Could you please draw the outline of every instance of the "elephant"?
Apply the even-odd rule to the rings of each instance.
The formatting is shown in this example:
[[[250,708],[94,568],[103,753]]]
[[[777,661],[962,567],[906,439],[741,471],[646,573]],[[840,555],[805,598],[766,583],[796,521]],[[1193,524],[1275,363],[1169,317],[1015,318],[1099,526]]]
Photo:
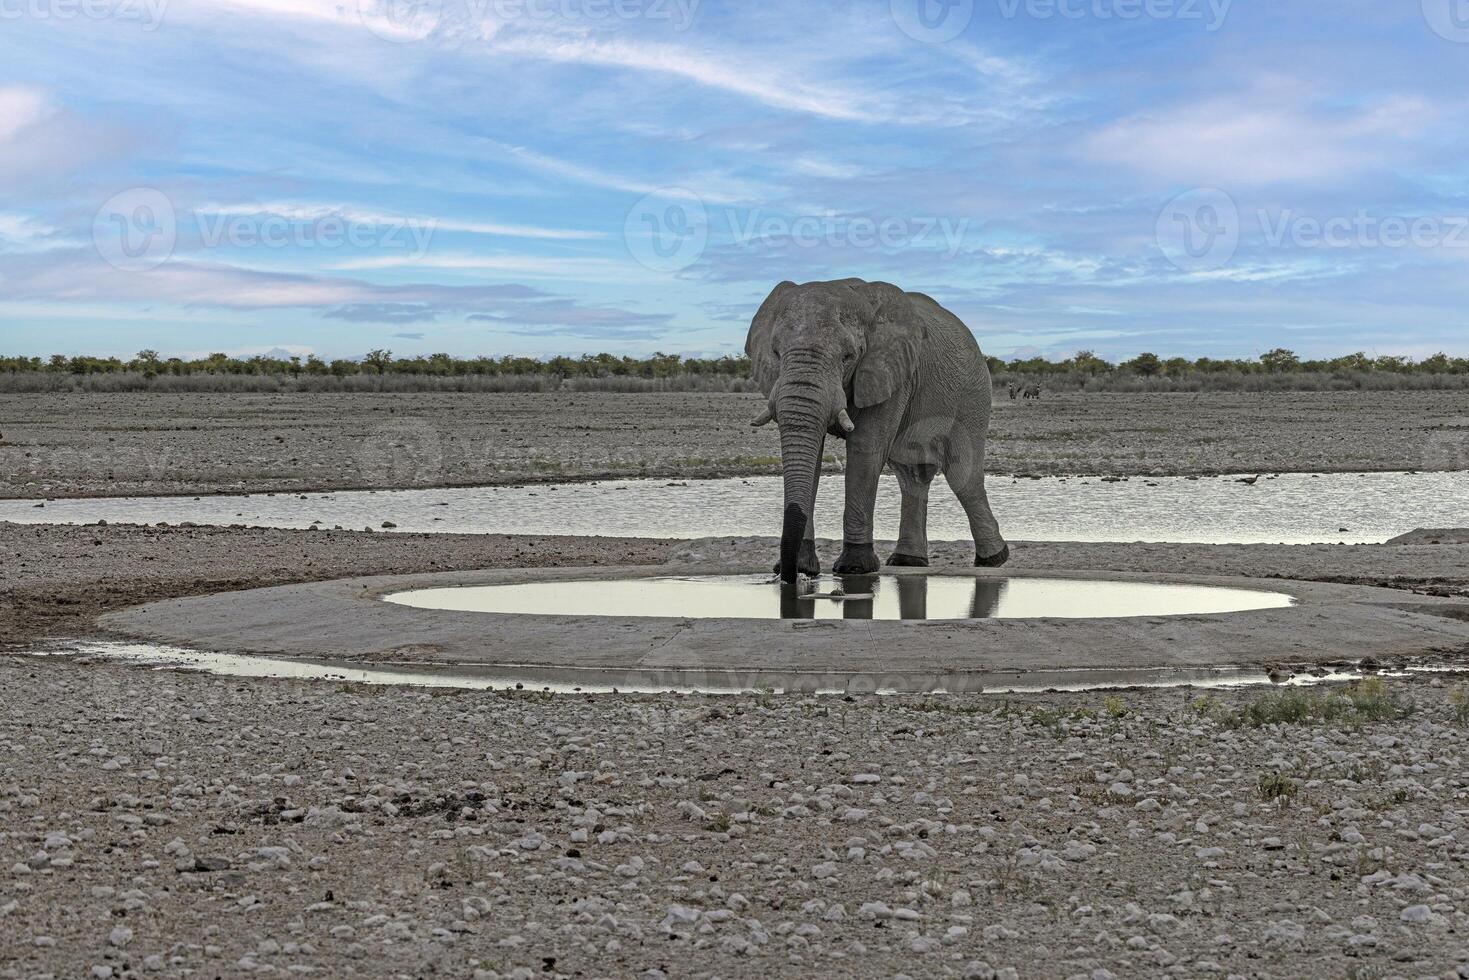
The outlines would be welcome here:
[[[786,584],[821,571],[814,541],[814,509],[826,437],[847,440],[843,549],[831,570],[838,575],[874,574],[881,567],[873,545],[873,518],[879,477],[886,465],[896,474],[902,496],[899,541],[886,563],[891,566],[928,566],[927,503],[931,481],[942,472],[967,513],[975,546],[975,566],[999,567],[1011,554],[991,509],[985,488],[984,457],[993,393],[988,366],[970,329],[930,297],[881,282],[846,279],[802,284],[782,281],[766,298],[753,318],[745,346],[755,381],[768,403],[753,425],[778,424],[781,451],[784,505],[778,572]]]

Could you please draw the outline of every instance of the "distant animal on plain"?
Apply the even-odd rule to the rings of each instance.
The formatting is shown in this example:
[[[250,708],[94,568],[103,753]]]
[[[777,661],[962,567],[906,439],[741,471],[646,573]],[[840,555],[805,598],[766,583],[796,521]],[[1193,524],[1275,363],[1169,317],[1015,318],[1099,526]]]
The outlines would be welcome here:
[[[1010,400],[1015,401],[1018,396],[1018,389],[1015,383],[1010,383],[1008,386],[1008,393]]]
[[[1041,396],[1041,387],[1036,383],[1025,388],[1023,395],[1024,399],[1028,400],[1033,399],[1039,400]]]
[[[779,428],[784,486],[784,521],[778,570],[784,582],[821,573],[814,540],[814,508],[825,440],[830,437],[847,441],[843,549],[832,570],[838,574],[871,574],[880,570],[872,533],[879,477],[886,466],[895,473],[902,497],[897,548],[886,561],[893,566],[926,566],[930,563],[926,530],[929,485],[942,473],[966,512],[975,544],[975,566],[998,567],[1011,555],[992,512],[985,488],[984,460],[993,386],[986,361],[969,327],[929,297],[885,283],[848,280],[777,285],[755,315],[745,344],[755,380],[768,401],[753,425],[775,422]]]

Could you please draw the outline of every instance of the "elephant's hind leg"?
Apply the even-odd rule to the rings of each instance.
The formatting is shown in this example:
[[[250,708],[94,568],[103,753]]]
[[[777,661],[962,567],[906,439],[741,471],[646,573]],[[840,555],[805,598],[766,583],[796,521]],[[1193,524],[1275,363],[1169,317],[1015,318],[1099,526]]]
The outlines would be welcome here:
[[[910,566],[925,567],[929,565],[929,555],[926,531],[929,487],[936,473],[936,467],[893,463],[892,467],[898,481],[901,492],[901,510],[899,536],[896,548],[885,564],[892,566]]]
[[[951,485],[965,511],[969,521],[976,554],[975,567],[998,567],[1005,564],[1010,556],[1009,547],[1001,533],[987,497],[983,467],[974,465],[948,474]]]

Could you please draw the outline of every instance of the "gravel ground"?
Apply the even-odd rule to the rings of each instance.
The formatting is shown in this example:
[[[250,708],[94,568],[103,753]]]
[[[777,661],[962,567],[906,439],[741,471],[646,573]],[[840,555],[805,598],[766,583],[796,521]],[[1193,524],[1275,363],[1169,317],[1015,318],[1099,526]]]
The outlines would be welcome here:
[[[605,697],[427,693],[157,674],[0,656],[0,977],[321,975],[334,976],[1040,976],[1469,977],[1469,758],[1463,688],[1437,681],[1391,681],[1306,707],[1330,721],[1254,727],[1286,710],[1258,693],[1137,692],[996,699]]]
[[[56,393],[0,396],[0,497],[180,494],[470,485],[609,476],[701,477],[776,472],[779,452],[776,429],[747,426],[762,404],[758,395],[692,394],[452,394],[264,395]],[[1104,394],[1050,396],[1037,403],[998,401],[991,437],[991,471],[998,473],[1130,475],[1469,469],[1469,391],[1454,392],[1155,395]],[[841,448],[832,444],[833,465],[840,465]]]

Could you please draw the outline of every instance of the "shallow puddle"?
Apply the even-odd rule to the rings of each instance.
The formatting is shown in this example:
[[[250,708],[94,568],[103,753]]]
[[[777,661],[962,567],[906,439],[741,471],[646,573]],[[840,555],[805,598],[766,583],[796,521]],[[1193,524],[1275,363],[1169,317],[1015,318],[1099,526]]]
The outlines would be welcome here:
[[[585,581],[557,581],[412,590],[384,596],[386,601],[423,609],[509,614],[644,617],[778,619],[916,620],[1142,617],[1225,613],[1292,606],[1294,599],[1282,593],[1202,586],[1041,578],[982,578],[933,575],[872,575],[864,576],[830,576],[786,586],[768,576],[667,577]]]
[[[0,520],[27,523],[181,523],[299,528],[317,527],[432,532],[500,533],[689,538],[780,534],[782,483],[776,476],[711,480],[637,480],[507,487],[234,496],[109,498],[0,501]],[[1030,479],[992,478],[990,488],[994,508],[1010,540],[1219,543],[1376,543],[1420,527],[1461,527],[1469,514],[1469,479],[1462,473],[1352,473],[1253,477],[1135,478],[1114,482],[1094,477]],[[930,539],[965,540],[970,534],[966,517],[940,477],[930,497]],[[817,511],[818,535],[841,538],[842,480],[836,476],[822,480]],[[899,496],[894,479],[882,478],[876,514],[876,535],[882,541],[896,538]]]
[[[437,690],[496,691],[524,690],[554,694],[660,694],[671,693],[728,695],[769,692],[779,694],[1012,694],[1170,688],[1226,689],[1258,685],[1304,686],[1361,679],[1366,676],[1401,676],[1417,673],[1456,673],[1460,668],[1447,665],[1425,665],[1394,673],[1350,667],[1317,668],[1290,673],[1248,667],[1125,669],[1074,669],[1035,671],[978,671],[959,674],[915,675],[901,673],[787,672],[681,670],[538,669],[534,667],[485,665],[362,664],[328,659],[307,660],[197,651],[160,645],[86,641],[32,654],[39,657],[62,657],[83,662],[125,663],[160,671],[198,671],[218,676],[319,681],[350,685],[397,686]]]

